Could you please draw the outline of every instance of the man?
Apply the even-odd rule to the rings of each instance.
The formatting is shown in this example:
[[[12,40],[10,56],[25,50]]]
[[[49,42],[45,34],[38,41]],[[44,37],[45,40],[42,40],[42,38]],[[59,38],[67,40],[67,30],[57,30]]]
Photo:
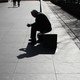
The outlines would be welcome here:
[[[36,45],[36,32],[39,31],[41,31],[39,32],[43,34],[51,31],[51,24],[47,17],[46,18],[46,14],[45,16],[44,14],[37,11],[38,10],[33,10],[32,9],[31,14],[35,19],[35,22],[31,24],[27,24],[28,27],[32,26],[31,27],[31,39],[28,39],[32,42],[30,43],[34,45],[35,43]]]
[[[13,5],[15,8],[16,5],[16,1],[18,5],[19,8],[20,6],[20,0],[13,0]]]

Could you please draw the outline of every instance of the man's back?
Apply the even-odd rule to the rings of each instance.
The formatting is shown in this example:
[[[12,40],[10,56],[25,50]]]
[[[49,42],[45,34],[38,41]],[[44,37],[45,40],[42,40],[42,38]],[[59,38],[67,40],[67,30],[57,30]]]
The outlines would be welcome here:
[[[39,13],[36,18],[36,23],[39,29],[43,32],[47,32],[51,31],[51,24],[47,17],[47,16],[42,13]]]

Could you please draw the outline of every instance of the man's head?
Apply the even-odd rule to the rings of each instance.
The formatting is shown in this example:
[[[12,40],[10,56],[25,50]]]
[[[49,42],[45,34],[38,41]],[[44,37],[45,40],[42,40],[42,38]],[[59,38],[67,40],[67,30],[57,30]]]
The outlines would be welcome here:
[[[37,16],[39,12],[36,10],[32,10],[31,13],[33,17],[36,17]]]

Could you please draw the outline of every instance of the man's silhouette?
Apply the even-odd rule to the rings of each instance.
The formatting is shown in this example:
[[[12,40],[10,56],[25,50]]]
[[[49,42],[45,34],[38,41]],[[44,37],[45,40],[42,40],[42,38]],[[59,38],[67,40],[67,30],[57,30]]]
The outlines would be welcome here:
[[[20,0],[13,0],[13,7],[17,6],[16,5],[16,1],[18,5],[19,8],[20,6]]]
[[[35,22],[31,24],[27,24],[28,27],[31,27],[31,39],[28,39],[32,42],[30,43],[34,45],[35,43],[36,45],[36,32],[39,31],[40,31],[41,34],[43,34],[51,31],[51,24],[49,20],[48,19],[45,14],[42,13],[37,11],[38,10],[33,10],[32,9],[31,14],[35,19]]]

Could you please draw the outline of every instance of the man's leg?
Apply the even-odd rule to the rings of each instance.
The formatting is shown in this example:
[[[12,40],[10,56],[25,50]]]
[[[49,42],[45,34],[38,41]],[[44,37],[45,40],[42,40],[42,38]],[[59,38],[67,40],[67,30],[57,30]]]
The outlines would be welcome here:
[[[16,6],[16,0],[13,0],[13,7]]]
[[[17,0],[18,4],[18,7],[20,7],[20,0]]]
[[[34,43],[36,42],[36,28],[37,27],[33,26],[31,28],[31,33],[30,38],[31,36],[31,42]]]

